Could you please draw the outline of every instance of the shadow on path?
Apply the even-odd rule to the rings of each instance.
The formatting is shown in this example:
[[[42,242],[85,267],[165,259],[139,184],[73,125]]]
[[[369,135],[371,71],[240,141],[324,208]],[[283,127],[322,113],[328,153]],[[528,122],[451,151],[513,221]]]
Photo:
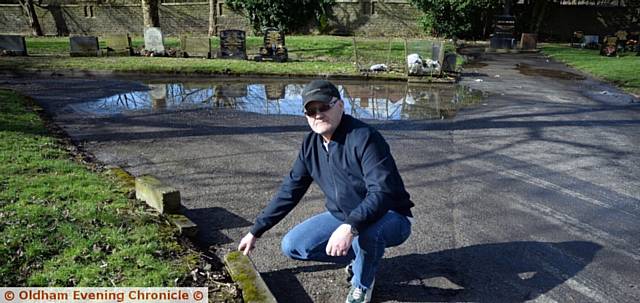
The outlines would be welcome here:
[[[535,299],[572,278],[589,264],[602,247],[592,242],[574,241],[554,243],[549,242],[524,241],[475,245],[425,254],[413,254],[383,259],[378,272],[373,301],[430,302],[521,302]],[[264,273],[263,277],[278,300],[282,302],[313,302],[296,277],[297,273],[340,269],[339,265],[322,264],[299,267]]]

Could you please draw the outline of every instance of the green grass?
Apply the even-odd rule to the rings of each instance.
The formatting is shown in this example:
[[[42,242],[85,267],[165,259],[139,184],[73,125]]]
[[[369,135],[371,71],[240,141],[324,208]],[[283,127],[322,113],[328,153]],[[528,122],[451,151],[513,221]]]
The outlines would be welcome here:
[[[610,57],[600,56],[598,50],[572,48],[566,45],[558,44],[544,44],[542,47],[543,52],[553,58],[577,69],[591,74],[601,79],[612,82],[628,92],[636,94],[640,94],[640,77],[638,73],[640,70],[640,57],[636,56],[633,52],[622,53],[621,57]]]
[[[175,286],[177,279],[182,277],[197,263],[197,256],[191,253],[185,253],[174,237],[175,230],[159,216],[147,210],[139,203],[125,197],[126,188],[113,177],[105,173],[93,172],[74,161],[55,139],[48,135],[43,123],[34,112],[27,110],[23,99],[12,92],[0,90],[0,242],[0,286]]]
[[[360,74],[359,68],[368,68],[371,64],[384,63],[392,67],[395,72],[378,74],[381,78],[405,78],[405,42],[401,39],[388,39],[356,38],[355,51],[353,37],[321,36],[286,36],[286,45],[289,51],[290,63],[259,62],[234,60],[207,60],[192,58],[102,57],[96,58],[69,57],[69,37],[27,37],[26,41],[29,57],[0,57],[0,69],[17,70],[78,70],[155,73],[243,74],[270,75],[291,75],[312,76],[325,75],[352,76]],[[418,52],[425,57],[430,57],[431,45],[428,40],[409,40],[407,53]],[[262,41],[262,37],[248,36],[247,41],[247,52],[249,56],[258,54]],[[175,37],[169,37],[165,39],[165,47],[177,49],[180,41]],[[133,37],[132,42],[133,48],[139,48],[145,43],[141,37]],[[219,40],[215,36],[211,42],[214,53],[218,50]],[[453,50],[452,44],[446,44],[446,50]],[[101,47],[106,47],[105,43],[100,41]]]

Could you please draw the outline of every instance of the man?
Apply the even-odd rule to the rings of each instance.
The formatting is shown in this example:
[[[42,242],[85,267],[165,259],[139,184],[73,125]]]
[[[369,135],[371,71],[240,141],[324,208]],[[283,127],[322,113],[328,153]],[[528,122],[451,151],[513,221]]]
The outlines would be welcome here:
[[[296,226],[285,235],[282,241],[282,250],[286,256],[298,260],[308,260],[348,264],[347,271],[352,275],[351,286],[346,302],[370,302],[376,271],[386,247],[401,245],[410,236],[412,215],[410,209],[414,205],[405,189],[388,145],[380,133],[368,125],[344,113],[344,104],[336,87],[326,80],[315,80],[304,87],[302,94],[305,115],[312,132],[306,135],[292,169],[273,199],[258,217],[252,229],[241,241],[238,248],[246,255],[255,247],[256,240],[266,231],[275,225],[294,208],[306,192],[312,181],[316,181],[326,196],[326,207],[328,211],[312,217]]]

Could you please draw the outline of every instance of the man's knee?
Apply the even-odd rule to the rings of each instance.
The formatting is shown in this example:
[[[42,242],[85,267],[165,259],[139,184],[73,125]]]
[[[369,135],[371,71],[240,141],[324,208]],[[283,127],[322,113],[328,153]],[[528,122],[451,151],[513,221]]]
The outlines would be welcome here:
[[[281,245],[281,250],[284,255],[290,258],[294,259],[298,259],[299,257],[299,253],[294,243],[296,243],[296,242],[293,238],[290,233],[288,233],[282,238]]]

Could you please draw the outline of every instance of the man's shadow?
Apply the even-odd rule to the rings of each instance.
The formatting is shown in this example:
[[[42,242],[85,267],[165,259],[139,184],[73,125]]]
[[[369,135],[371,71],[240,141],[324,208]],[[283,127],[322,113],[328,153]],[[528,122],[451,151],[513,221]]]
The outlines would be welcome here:
[[[572,241],[559,243],[526,241],[476,245],[424,254],[413,254],[383,259],[380,264],[373,296],[373,302],[388,301],[413,302],[441,302],[445,301],[462,302],[522,302],[534,299],[563,283],[574,276],[588,265],[602,247],[592,242]],[[267,284],[274,285],[285,280],[288,287],[282,289],[277,287],[271,289],[279,301],[312,302],[294,275],[300,272],[317,271],[338,268],[330,265],[312,265],[266,273]]]

